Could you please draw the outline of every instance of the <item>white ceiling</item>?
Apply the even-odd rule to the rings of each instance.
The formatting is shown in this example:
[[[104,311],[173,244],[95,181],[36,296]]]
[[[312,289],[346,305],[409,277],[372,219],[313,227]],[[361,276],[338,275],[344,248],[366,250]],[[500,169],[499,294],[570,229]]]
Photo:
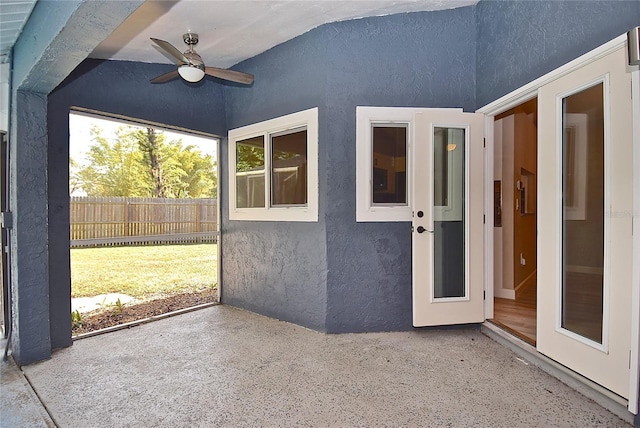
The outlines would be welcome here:
[[[153,1],[149,0],[138,9],[109,37],[94,50],[91,57],[96,58],[161,63],[172,63],[153,47],[150,37],[166,40],[181,51],[187,50],[181,36],[188,31],[198,33],[200,41],[196,49],[208,66],[229,67],[243,60],[256,55],[325,23],[371,16],[385,15],[406,12],[427,11],[454,8],[476,4],[478,0],[264,0],[208,0]]]

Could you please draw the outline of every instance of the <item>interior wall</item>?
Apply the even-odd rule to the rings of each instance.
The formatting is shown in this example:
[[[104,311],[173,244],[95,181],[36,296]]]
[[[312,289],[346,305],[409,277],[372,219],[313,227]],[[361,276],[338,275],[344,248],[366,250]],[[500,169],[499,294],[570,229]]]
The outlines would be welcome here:
[[[640,21],[640,2],[608,0],[604,1],[480,1],[477,5],[477,43],[476,108],[481,107],[516,89],[637,26]]]
[[[534,194],[533,203],[536,199],[537,159],[537,129],[533,120],[533,116],[523,112],[515,113],[514,134],[514,160],[512,173],[515,184],[510,190],[514,196],[515,203],[512,208],[514,212],[513,233],[513,253],[514,289],[531,285],[532,274],[536,271],[537,266],[536,243],[537,218],[536,213],[536,204],[528,204],[522,200],[521,196],[530,197]],[[520,181],[520,189],[518,189],[517,181]]]
[[[327,250],[328,258],[327,331],[335,332],[408,330],[412,328],[411,243],[411,222],[379,223],[356,223],[355,215],[356,106],[460,107],[473,112],[475,84],[475,50],[474,7],[433,12],[404,14],[340,22],[328,25],[328,37],[323,42],[327,45],[328,73],[328,109],[325,122],[321,123],[322,145],[327,151]],[[420,160],[415,160],[416,167],[420,167]]]
[[[495,121],[494,145],[499,149],[500,156],[494,159],[494,164],[499,165],[500,175],[495,178],[501,180],[502,188],[501,194],[502,198],[501,212],[502,226],[493,230],[498,230],[499,241],[494,241],[494,258],[500,260],[494,260],[501,270],[493,273],[499,275],[501,280],[500,287],[496,287],[494,291],[497,297],[515,299],[514,270],[514,227],[515,205],[514,197],[515,193],[514,172],[515,122],[513,114]]]

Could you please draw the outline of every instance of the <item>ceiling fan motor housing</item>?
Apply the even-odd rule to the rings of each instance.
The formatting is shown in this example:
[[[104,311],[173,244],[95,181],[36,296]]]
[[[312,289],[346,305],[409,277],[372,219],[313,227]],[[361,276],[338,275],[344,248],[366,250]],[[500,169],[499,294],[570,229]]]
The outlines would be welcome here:
[[[197,45],[199,41],[199,38],[197,33],[186,33],[184,34],[183,35],[183,39],[184,43],[191,47]]]

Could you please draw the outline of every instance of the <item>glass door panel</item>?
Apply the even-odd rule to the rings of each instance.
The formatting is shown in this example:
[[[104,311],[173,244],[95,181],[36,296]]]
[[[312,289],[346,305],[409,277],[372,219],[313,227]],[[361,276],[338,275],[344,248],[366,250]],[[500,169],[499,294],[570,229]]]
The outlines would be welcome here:
[[[464,217],[465,173],[465,129],[442,127],[435,127],[433,138],[433,174],[434,196],[433,211],[434,227],[433,231],[434,237],[434,269],[433,294],[435,299],[452,298],[463,298],[467,296],[465,284],[465,241],[464,237],[465,225]]]
[[[562,124],[563,128],[562,155],[562,193],[563,197],[562,240],[562,327],[601,345],[603,336],[604,255],[605,229],[604,221],[605,205],[604,100],[603,91],[604,87],[603,82],[563,98],[562,103]]]

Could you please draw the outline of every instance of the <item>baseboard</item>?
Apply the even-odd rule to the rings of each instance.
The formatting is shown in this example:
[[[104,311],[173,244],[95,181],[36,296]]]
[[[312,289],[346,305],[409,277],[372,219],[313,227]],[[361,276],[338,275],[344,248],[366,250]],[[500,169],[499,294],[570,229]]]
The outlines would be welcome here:
[[[516,294],[515,290],[511,289],[496,288],[495,290],[494,288],[494,297],[498,298],[502,298],[506,299],[515,300],[516,296]]]
[[[602,275],[603,273],[603,268],[599,267],[583,266],[571,265],[567,265],[565,269],[567,272],[587,274]]]
[[[519,297],[525,291],[531,287],[536,285],[536,283],[535,279],[537,278],[536,273],[537,275],[537,270],[535,270],[530,274],[520,283],[515,287],[515,298]]]

